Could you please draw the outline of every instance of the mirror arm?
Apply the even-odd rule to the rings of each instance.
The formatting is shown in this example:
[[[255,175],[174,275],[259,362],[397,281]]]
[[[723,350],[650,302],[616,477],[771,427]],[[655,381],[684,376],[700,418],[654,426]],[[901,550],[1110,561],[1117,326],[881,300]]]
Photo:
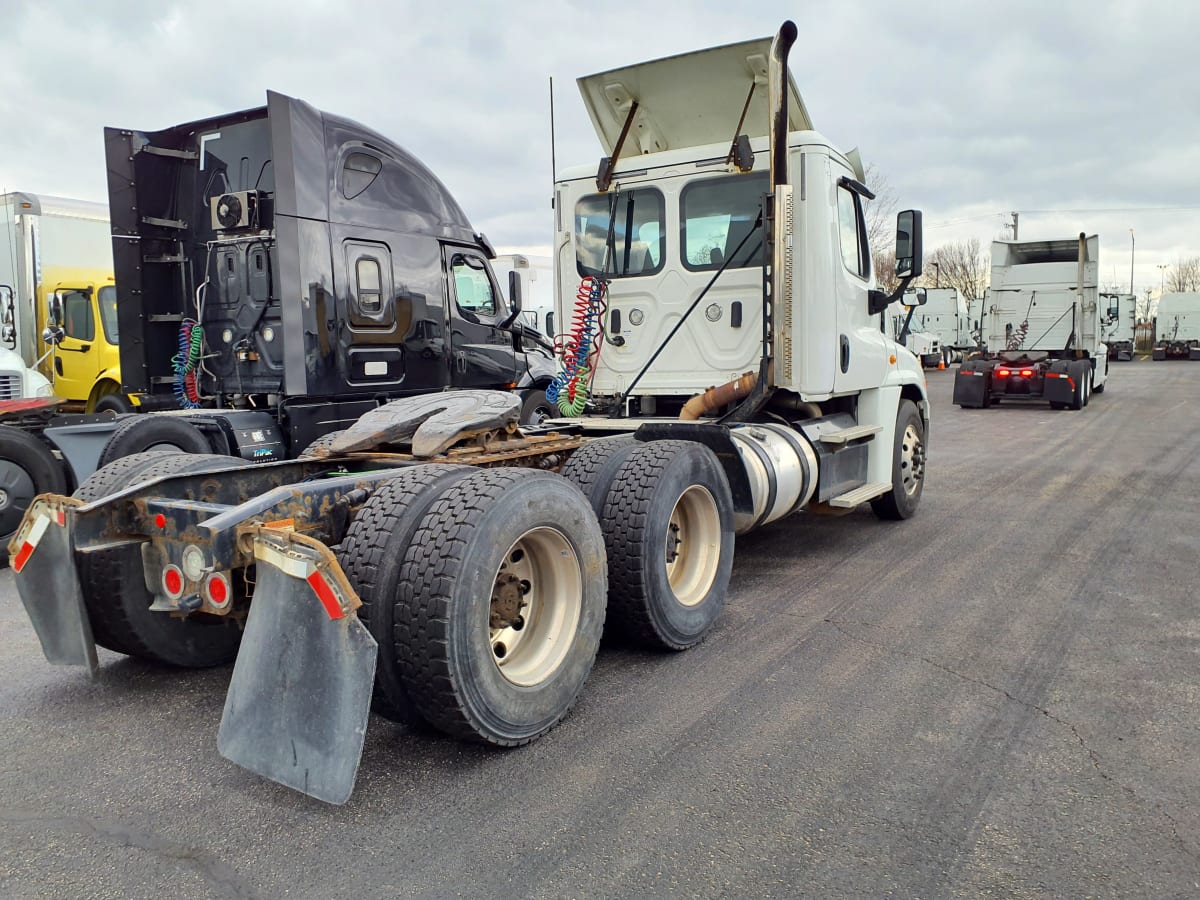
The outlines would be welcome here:
[[[875,315],[880,313],[897,300],[901,298],[911,283],[919,276],[912,275],[902,278],[896,290],[889,294],[876,290],[871,290],[868,297],[870,314]]]

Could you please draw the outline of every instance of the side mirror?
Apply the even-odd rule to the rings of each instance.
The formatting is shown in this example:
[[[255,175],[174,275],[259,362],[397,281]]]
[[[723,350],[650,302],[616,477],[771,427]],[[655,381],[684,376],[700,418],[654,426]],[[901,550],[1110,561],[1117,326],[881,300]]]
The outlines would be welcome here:
[[[1108,316],[1113,322],[1117,322],[1119,319],[1119,305],[1117,302],[1113,302],[1108,309]]]
[[[47,297],[47,302],[48,322],[56,326],[61,324],[63,320],[63,303],[61,295],[56,292]]]
[[[509,275],[509,314],[500,324],[500,328],[509,328],[517,320],[522,310],[522,284],[520,274],[515,270],[510,270]]]
[[[895,247],[896,259],[896,277],[901,278],[915,278],[923,273],[923,247],[922,214],[920,210],[907,210],[898,213]]]
[[[545,322],[546,333],[547,337],[554,337],[555,333],[554,318],[554,311],[550,311],[546,313]]]
[[[42,339],[45,344],[53,346],[57,346],[62,340],[65,334],[62,328],[54,324],[50,324],[44,329],[42,335]]]
[[[928,298],[926,288],[918,288],[916,291],[916,305],[921,306],[926,305]]]

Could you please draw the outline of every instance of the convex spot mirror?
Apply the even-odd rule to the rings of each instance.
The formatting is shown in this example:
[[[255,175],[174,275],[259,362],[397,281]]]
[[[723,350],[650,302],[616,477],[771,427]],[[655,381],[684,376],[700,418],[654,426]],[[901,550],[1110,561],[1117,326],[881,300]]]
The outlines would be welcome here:
[[[896,258],[896,275],[900,278],[914,278],[922,274],[923,265],[922,213],[918,210],[905,210],[897,214],[897,226],[895,246]]]
[[[47,300],[47,304],[48,322],[53,325],[61,325],[63,318],[63,303],[62,296],[57,292],[50,295]]]

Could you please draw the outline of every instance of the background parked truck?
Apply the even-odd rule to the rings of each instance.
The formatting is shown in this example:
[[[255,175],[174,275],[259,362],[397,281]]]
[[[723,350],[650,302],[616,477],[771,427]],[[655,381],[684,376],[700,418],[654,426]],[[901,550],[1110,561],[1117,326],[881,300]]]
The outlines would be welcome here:
[[[1111,293],[1101,295],[1102,304],[1112,312],[1107,321],[1104,333],[1104,339],[1107,346],[1109,359],[1115,361],[1132,361],[1134,352],[1137,321],[1137,297],[1133,294]]]
[[[10,545],[18,590],[51,662],[97,664],[94,644],[176,665],[212,665],[237,656],[218,740],[220,752],[246,767],[324,800],[343,802],[352,790],[370,705],[394,719],[426,722],[456,736],[505,747],[532,741],[557,723],[580,694],[605,627],[656,648],[685,649],[708,635],[725,601],[735,536],[805,509],[846,512],[867,501],[886,520],[913,516],[922,495],[929,405],[919,365],[878,329],[879,318],[921,270],[920,214],[899,213],[896,245],[902,289],[889,296],[873,289],[861,163],[814,131],[785,64],[796,26],[786,22],[778,36],[607,72],[579,81],[606,155],[602,165],[569,170],[557,178],[555,236],[559,317],[572,323],[552,390],[580,414],[536,428],[517,427],[524,400],[516,393],[478,390],[409,396],[366,411],[301,459],[253,466],[234,458],[152,452],[124,457],[92,475],[74,497],[39,497]],[[304,239],[311,267],[281,284],[279,327],[297,326],[306,366],[297,373],[281,362],[288,397],[321,380],[395,377],[405,358],[384,345],[361,348],[340,332],[322,344],[330,309],[395,334],[406,303],[417,321],[440,295],[443,264],[457,303],[466,295],[452,274],[489,271],[465,217],[443,234],[453,201],[417,162],[377,134],[271,93],[268,108],[133,143],[149,167],[172,166],[154,184],[183,186],[168,208],[132,204],[139,217],[163,221],[173,209],[214,208],[217,272],[272,259],[227,196],[243,188],[200,170],[211,130],[236,143],[235,160],[269,146],[264,137],[324,129],[328,144],[316,158],[257,156],[247,171],[276,170],[240,207],[270,216],[280,271],[288,272],[286,236]],[[332,208],[383,178],[382,197],[406,188],[437,209],[437,233],[398,237],[397,262],[428,262],[379,294],[383,252],[363,234],[343,235],[313,194],[292,194],[305,165],[340,159],[328,196]],[[124,319],[170,315],[146,290],[121,307]],[[157,236],[136,253],[168,253],[172,239]],[[270,369],[246,366],[242,376],[267,386]],[[332,280],[324,263],[328,246],[336,247]],[[375,162],[355,159],[368,142]]]
[[[1158,304],[1155,325],[1155,341],[1152,352],[1153,360],[1181,359],[1200,360],[1200,293],[1175,292],[1163,294]]]
[[[989,349],[984,357],[963,362],[955,376],[954,402],[962,407],[986,407],[1002,400],[1047,400],[1052,408],[1083,409],[1092,394],[1104,391],[1108,373],[1108,353],[1102,337],[1106,323],[1116,315],[1115,305],[1102,307],[1097,289],[1099,237],[1080,234],[1077,240],[995,241],[992,245],[991,283],[982,313],[983,336]]]
[[[0,340],[0,346],[16,355],[6,356],[7,366],[0,373],[0,400],[48,395],[38,378],[29,387],[18,381],[29,377],[26,370],[36,368],[53,384],[53,393],[81,411],[133,411],[133,406],[121,391],[116,300],[108,210],[105,204],[15,191],[0,197]]]

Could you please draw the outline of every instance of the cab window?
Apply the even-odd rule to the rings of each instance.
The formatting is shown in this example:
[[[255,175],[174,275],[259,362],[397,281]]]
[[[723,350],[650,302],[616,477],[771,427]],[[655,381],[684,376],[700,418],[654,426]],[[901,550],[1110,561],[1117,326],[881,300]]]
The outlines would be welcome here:
[[[634,189],[606,195],[590,195],[579,200],[575,209],[575,244],[577,252],[577,270],[581,276],[602,274],[610,278],[634,277],[654,274],[662,269],[665,253],[665,205],[661,192],[651,189]]]
[[[117,296],[115,286],[107,285],[99,288],[98,297],[101,321],[104,334],[108,343],[115,346],[119,344],[119,332],[117,312]]]
[[[837,192],[840,243],[844,265],[848,271],[860,278],[869,279],[871,270],[870,258],[863,215],[858,195],[844,187],[838,187]]]
[[[463,254],[453,254],[451,266],[457,305],[461,310],[473,313],[478,316],[496,316],[498,308],[495,292],[486,266],[480,258]]]
[[[66,336],[83,341],[93,341],[95,336],[95,324],[92,312],[90,294],[84,291],[70,290],[61,293],[63,304],[63,326]]]
[[[761,208],[761,196],[769,190],[767,174],[717,179],[693,183],[684,188],[681,197],[681,249],[684,267],[693,271],[717,270],[736,252],[736,257],[729,262],[727,268],[743,268],[764,265],[764,243],[761,230],[751,235]]]

